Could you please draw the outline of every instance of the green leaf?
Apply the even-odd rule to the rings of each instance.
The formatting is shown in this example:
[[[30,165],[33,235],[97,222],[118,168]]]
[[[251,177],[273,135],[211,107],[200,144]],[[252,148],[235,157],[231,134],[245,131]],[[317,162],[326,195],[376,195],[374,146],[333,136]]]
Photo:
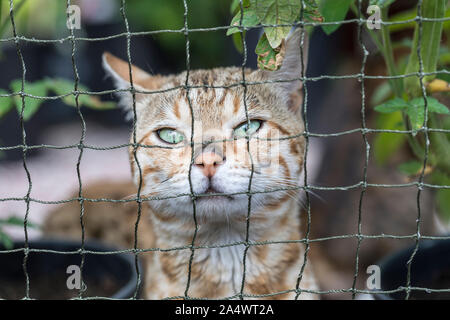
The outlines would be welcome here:
[[[74,82],[65,79],[57,78],[46,78],[45,80],[47,88],[58,95],[65,95],[74,91]],[[76,103],[74,95],[70,94],[62,98],[62,101],[66,104],[70,106],[76,107]],[[78,90],[82,91],[86,91],[85,87],[79,84]]]
[[[45,82],[48,89],[54,92],[58,95],[65,95],[74,91],[74,82],[72,81],[60,78],[53,79],[47,78]],[[80,107],[85,106],[94,109],[104,110],[108,109],[112,109],[116,107],[115,103],[109,102],[103,102],[96,96],[92,96],[84,94],[80,94],[78,97],[78,103]],[[76,107],[75,95],[72,94],[62,97],[62,101],[66,104],[70,106]],[[86,87],[82,85],[78,85],[78,91],[89,91]]]
[[[418,161],[410,161],[399,165],[398,168],[399,171],[407,175],[412,176],[418,174],[422,169],[423,165],[424,164]]]
[[[12,97],[0,97],[0,118],[1,118],[9,112],[13,107],[13,101]],[[10,93],[5,90],[1,89],[0,89],[0,94],[7,94]]]
[[[437,79],[440,79],[445,81],[449,83],[450,83],[450,74],[443,73],[439,73],[437,76]]]
[[[301,1],[283,0],[250,0],[250,7],[256,14],[262,24],[278,25],[281,24],[293,24],[299,18],[301,7]],[[291,26],[285,26],[281,27],[264,27],[264,30],[271,47],[274,48],[278,48],[281,44],[282,40],[290,33]]]
[[[413,129],[417,129],[421,128],[424,123],[424,118],[425,106],[424,99],[421,97],[414,99],[410,101],[406,112],[411,122]],[[430,97],[427,97],[428,107],[428,111],[441,114],[448,114],[450,113],[447,107],[434,98]]]
[[[436,66],[439,55],[439,49],[441,40],[442,26],[443,22],[428,22],[424,21],[423,25],[422,54],[424,66],[424,72],[432,72],[436,71]],[[424,17],[429,16],[433,18],[444,18],[445,12],[446,0],[433,0],[435,5],[430,5],[431,1],[429,0],[425,0],[423,5],[427,4],[424,8]]]
[[[0,219],[0,225],[7,225],[23,227],[24,225],[24,220],[16,216],[11,216],[6,219]],[[30,222],[27,222],[27,227],[33,228],[37,228],[39,227],[35,224]]]
[[[40,106],[44,101],[43,99],[39,99],[27,97],[25,97],[25,107],[23,113],[23,117],[25,121],[29,120],[38,110]],[[30,94],[34,96],[46,96],[47,92],[47,88],[44,81],[37,81],[32,83],[25,82],[25,93]],[[20,92],[22,87],[22,79],[16,79],[9,84],[14,93]],[[22,110],[22,100],[21,96],[14,96],[13,99],[15,103],[18,113],[21,114]]]
[[[245,27],[252,27],[258,25],[260,21],[258,17],[254,11],[252,10],[247,9],[246,11],[245,9],[242,18],[242,26]],[[232,26],[239,26],[241,21],[241,11],[237,11],[239,12],[235,15],[230,24]],[[239,28],[235,27],[236,28],[231,28],[227,31],[226,35],[230,35],[241,31],[240,30]]]
[[[414,45],[411,52],[405,74],[416,73],[420,70],[419,58],[417,53],[419,46],[423,65],[423,72],[432,73],[436,71],[437,64],[439,56],[439,50],[443,26],[443,21],[423,21],[421,27],[421,42],[419,45],[419,25],[416,24],[414,35]],[[444,17],[445,13],[445,8],[447,0],[423,0],[422,7],[422,16],[426,18],[432,18],[439,19]],[[420,82],[418,77],[408,77],[404,79],[404,87],[411,98],[419,96],[421,92]],[[435,78],[435,75],[425,76],[424,82],[428,82]]]
[[[419,129],[423,126],[424,122],[424,109],[423,98],[422,100],[422,105],[418,104],[410,104],[407,109],[406,112],[410,120],[412,127],[412,129],[416,129],[415,130]],[[415,133],[412,134],[415,135]]]
[[[7,250],[11,250],[14,246],[12,239],[5,233],[0,230],[0,241]]]
[[[436,99],[432,97],[427,97],[428,112],[432,112],[442,114],[450,114],[449,108],[442,104]],[[411,105],[416,106],[423,108],[424,108],[424,101],[423,97],[419,97],[412,100],[410,102]]]
[[[260,39],[256,47],[255,52],[258,56],[257,61],[258,67],[263,70],[268,70],[273,71],[277,70],[280,66],[282,61],[282,57],[281,48],[275,49],[272,48],[265,33],[264,33]]]
[[[238,51],[238,52],[243,53],[243,49],[242,34],[240,33],[235,33],[232,35],[232,39],[235,47]],[[244,35],[245,37],[245,33],[244,31]]]
[[[232,0],[232,2],[230,6],[230,13],[233,14],[238,10],[240,10],[240,0]],[[242,2],[242,6],[245,8],[249,7],[249,4],[250,6],[249,0],[243,0]]]
[[[5,225],[10,225],[23,226],[24,224],[24,220],[13,216],[6,219],[0,219],[0,224]]]
[[[390,158],[392,154],[399,150],[402,145],[406,140],[406,134],[392,133],[383,132],[376,135],[374,141],[374,153],[375,159],[378,165],[383,165]],[[377,115],[377,127],[381,129],[390,130],[404,130],[403,118],[401,112],[387,113],[381,113]]]
[[[374,90],[370,100],[371,105],[375,105],[376,106],[387,100],[388,98],[392,96],[393,93],[389,82],[387,81],[386,81],[382,83]]]
[[[238,27],[241,23],[243,27],[252,27],[260,24],[271,25],[287,25],[289,26],[271,27],[264,27],[265,35],[272,49],[268,49],[264,52],[271,56],[275,55],[281,49],[280,46],[282,42],[287,36],[291,30],[292,24],[299,20],[302,6],[302,2],[305,6],[303,12],[303,21],[322,21],[317,5],[316,0],[305,0],[301,1],[283,0],[243,0],[243,16],[241,16],[239,1],[233,0],[231,7],[232,12],[238,11],[233,18],[230,25],[234,28],[227,29],[227,35],[237,34],[240,31]],[[233,40],[238,50],[241,51],[241,43],[238,43],[240,38],[234,35]],[[270,57],[266,58],[260,58],[260,61],[266,59],[271,62]],[[264,69],[275,70],[272,66]]]
[[[408,107],[408,102],[407,102],[400,98],[394,98],[394,99],[387,101],[387,102],[377,106],[374,109],[379,112],[384,113],[390,113],[402,110]]]
[[[232,0],[231,4],[230,5],[230,13],[233,14],[237,11],[240,5],[240,0]]]
[[[304,21],[323,22],[324,19],[320,13],[318,4],[317,4],[316,0],[303,0],[302,2],[305,6],[303,12],[303,19]]]
[[[6,219],[0,219],[0,225],[7,225],[23,227],[24,225],[24,220],[15,216],[12,216]],[[39,227],[35,224],[30,222],[27,222],[27,227],[33,228],[37,228]]]
[[[382,8],[386,7],[392,4],[395,0],[370,0],[369,5],[376,5]]]
[[[320,13],[323,17],[325,22],[330,22],[343,21],[345,18],[353,0],[321,0],[319,4],[319,9]],[[335,31],[340,27],[340,24],[336,24],[332,25],[322,25],[323,30],[328,36]]]
[[[74,85],[73,81],[57,78],[56,79],[46,78],[47,79],[37,81],[32,83],[25,82],[25,92],[35,96],[46,96],[48,91],[54,92],[58,95],[65,95],[61,100],[66,104],[70,106],[76,106],[75,96],[73,94],[67,95],[68,94],[74,91]],[[116,104],[112,102],[103,102],[96,96],[91,96],[84,94],[80,94],[78,97],[78,103],[80,107],[85,106],[93,109],[104,110],[116,108]],[[25,97],[25,101],[24,120],[29,120],[37,111],[44,100],[40,99]],[[21,79],[16,79],[10,85],[12,90],[16,93],[21,91]],[[20,114],[22,107],[22,101],[20,96],[15,96],[13,99],[19,113]],[[78,89],[80,91],[89,91],[85,86],[79,84]]]

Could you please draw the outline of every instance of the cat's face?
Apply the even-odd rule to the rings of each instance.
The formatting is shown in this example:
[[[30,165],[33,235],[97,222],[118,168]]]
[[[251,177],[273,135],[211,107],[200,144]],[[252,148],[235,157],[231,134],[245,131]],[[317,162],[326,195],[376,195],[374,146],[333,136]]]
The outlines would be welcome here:
[[[133,148],[129,148],[134,181],[138,184],[142,173],[142,197],[159,198],[148,202],[153,209],[170,217],[176,215],[192,219],[193,203],[191,194],[199,194],[194,203],[199,223],[208,220],[218,221],[245,218],[248,208],[249,181],[251,176],[251,191],[256,193],[252,195],[252,210],[258,214],[264,214],[264,207],[275,207],[293,195],[292,191],[263,192],[282,188],[287,189],[297,186],[302,168],[304,151],[303,124],[300,113],[301,98],[299,81],[292,83],[277,83],[248,85],[244,96],[244,88],[240,85],[224,88],[205,88],[204,85],[220,87],[239,83],[242,79],[242,70],[238,68],[222,68],[218,69],[191,71],[189,77],[189,85],[195,87],[188,90],[184,88],[149,94],[136,93],[136,141],[146,147],[138,147],[136,154],[141,171],[134,158]],[[280,78],[284,80],[300,77],[300,61],[298,32],[287,42],[287,52],[283,68],[276,72],[246,71],[246,81],[255,82]],[[184,86],[187,74],[166,77],[152,76],[133,66],[133,82],[136,88],[143,91],[162,90]],[[129,88],[128,64],[109,54],[104,55],[105,68],[113,75],[119,88]],[[132,94],[126,94],[123,101],[128,107],[132,106]],[[299,137],[288,139],[282,138],[295,135]]]

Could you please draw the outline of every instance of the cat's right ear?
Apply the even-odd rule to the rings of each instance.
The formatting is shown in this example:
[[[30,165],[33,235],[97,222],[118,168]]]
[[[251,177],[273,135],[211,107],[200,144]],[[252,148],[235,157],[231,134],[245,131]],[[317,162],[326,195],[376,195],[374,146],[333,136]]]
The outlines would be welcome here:
[[[103,62],[103,66],[108,75],[111,76],[117,89],[125,90],[130,88],[131,84],[130,79],[130,67],[129,63],[115,56],[108,52],[105,52],[102,57]],[[137,90],[158,90],[163,84],[162,76],[156,75],[154,76],[131,64],[131,68],[133,85]],[[119,95],[121,99],[120,103],[126,107],[130,107],[132,97],[130,92],[120,92]]]

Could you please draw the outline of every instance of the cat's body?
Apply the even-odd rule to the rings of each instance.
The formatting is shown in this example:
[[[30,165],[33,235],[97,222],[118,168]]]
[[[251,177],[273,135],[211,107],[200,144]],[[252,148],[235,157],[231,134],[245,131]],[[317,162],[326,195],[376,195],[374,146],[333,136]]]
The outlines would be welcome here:
[[[226,223],[200,223],[195,243],[196,246],[218,246],[214,248],[200,248],[195,250],[191,268],[191,282],[188,294],[193,297],[201,297],[216,298],[233,296],[241,292],[243,273],[243,263],[245,247],[246,223],[244,219]],[[304,249],[303,244],[296,243],[278,244],[253,245],[249,248],[246,258],[246,271],[244,293],[258,295],[275,294],[290,290],[291,294],[275,295],[269,298],[278,299],[292,298],[296,294],[292,292],[295,288],[303,262]],[[160,299],[169,296],[173,297],[183,295],[187,285],[188,273],[188,264],[191,254],[191,249],[186,248],[179,250],[155,253],[147,271],[146,293],[148,298]],[[289,200],[280,205],[277,216],[266,219],[250,219],[249,240],[253,242],[299,240],[298,207],[294,200]],[[186,247],[190,246],[196,225],[190,221],[177,220],[167,220],[157,215],[153,215],[153,223],[159,234],[156,240],[156,246],[164,249]],[[313,276],[308,261],[301,284],[301,288],[309,290],[316,289]],[[302,298],[312,298],[311,295],[303,293]],[[224,247],[219,245],[229,245]]]
[[[244,292],[274,293],[295,288],[296,282],[303,260],[298,260],[298,253],[304,255],[303,246],[273,244],[253,246],[249,249],[247,257],[247,273]],[[195,282],[189,291],[191,295],[213,297],[220,292],[240,292],[242,279],[242,264],[244,245],[212,249],[199,249],[195,251],[192,272],[193,278],[200,278],[200,286]],[[84,214],[83,221],[85,233],[85,239],[101,241],[107,245],[113,245],[125,249],[132,249],[134,245],[135,227],[138,211],[138,207],[136,201],[124,202],[89,202],[84,202]],[[145,288],[144,293],[146,298],[161,298],[180,294],[181,286],[178,291],[173,285],[172,273],[181,277],[189,272],[187,262],[192,251],[185,249],[171,253],[155,252],[147,252],[139,254],[144,267],[143,274],[147,276],[144,282]],[[180,246],[180,239],[172,236],[178,225],[168,221],[161,221],[157,218],[151,218],[154,214],[145,204],[142,208],[138,231],[138,248],[143,249],[155,248],[160,246],[176,248]],[[70,238],[77,241],[81,240],[80,213],[79,202],[69,202],[49,213],[42,230],[48,236]],[[83,187],[83,196],[92,199],[109,199],[120,200],[136,192],[135,184],[109,181],[101,181]],[[276,221],[271,226],[272,230],[264,234],[266,240],[280,240],[290,237],[280,237],[277,233],[289,235],[293,239],[299,239],[298,232],[294,227],[297,222],[296,214],[297,203],[286,202],[285,207],[293,206],[281,223],[279,228]],[[200,227],[197,240],[204,239],[204,235],[209,233],[207,227],[222,231],[213,234],[213,238],[208,239],[202,243],[227,244],[246,241],[241,237],[245,232],[229,232],[234,229],[210,225]],[[300,287],[306,289],[314,278],[310,271],[310,261],[309,260]],[[269,297],[275,299],[292,297],[292,294]],[[181,227],[193,230],[195,226],[191,223]],[[155,223],[160,237],[158,242],[155,238]],[[185,236],[186,245],[190,245],[192,238]],[[203,271],[208,270],[204,276],[198,274],[199,268]],[[218,272],[217,266],[224,266],[224,272]],[[162,232],[166,227],[170,230],[167,236]],[[180,270],[176,271],[177,261],[180,261]],[[78,197],[78,191],[70,197]],[[301,293],[300,298],[305,298],[305,293]],[[280,273],[273,271],[279,269],[284,271]],[[253,279],[253,274],[260,274]],[[173,288],[172,293],[168,288]],[[208,279],[210,272],[212,277]]]
[[[300,233],[299,180],[303,167],[305,141],[302,134],[304,130],[301,112],[300,81],[285,81],[301,77],[300,30],[296,30],[286,42],[286,52],[282,68],[275,72],[245,70],[246,82],[281,80],[285,82],[242,85],[242,68],[225,68],[191,71],[188,80],[191,89],[183,88],[186,82],[186,73],[167,77],[150,75],[136,67],[132,66],[132,83],[137,93],[122,92],[122,102],[131,113],[134,102],[136,109],[136,130],[130,141],[140,145],[137,149],[129,148],[133,179],[136,185],[142,185],[140,197],[149,198],[142,204],[148,206],[154,237],[153,247],[163,249],[145,254],[147,261],[145,296],[151,299],[188,296],[198,298],[214,298],[237,297],[241,292],[247,295],[265,295],[273,299],[284,299],[296,297],[296,289],[317,290],[309,259],[304,267],[305,247]],[[106,53],[103,58],[105,68],[120,89],[130,89],[130,64]],[[299,299],[313,299],[316,295],[302,291]],[[194,252],[190,248],[195,235]],[[297,281],[302,270],[301,283]],[[155,90],[160,92],[141,93]]]
[[[138,212],[138,206],[135,201],[119,202],[137,191],[133,181],[125,182],[118,182],[110,180],[102,180],[95,183],[83,186],[83,197],[93,199],[104,199],[119,200],[116,202],[102,201],[98,202],[94,201],[85,201],[83,205],[84,212],[83,216],[84,234],[85,239],[100,241],[106,245],[129,249],[134,248],[135,232],[135,228]],[[80,241],[82,236],[80,221],[80,205],[78,201],[66,203],[49,212],[42,226],[42,232],[48,237],[70,238],[74,240]],[[154,243],[153,228],[149,217],[148,206],[141,206],[141,222],[138,229],[138,248],[148,248],[152,247]],[[78,198],[78,192],[77,190],[70,198]]]

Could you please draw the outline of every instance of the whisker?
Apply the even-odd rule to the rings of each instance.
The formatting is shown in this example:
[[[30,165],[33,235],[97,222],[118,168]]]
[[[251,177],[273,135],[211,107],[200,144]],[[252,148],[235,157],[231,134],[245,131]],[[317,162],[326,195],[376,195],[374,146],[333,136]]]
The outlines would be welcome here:
[[[131,194],[120,199],[121,200],[131,200],[137,197],[137,193],[132,193],[134,194]]]
[[[326,203],[325,199],[316,193],[311,190],[308,189],[305,191],[312,195],[318,199],[323,203]]]

